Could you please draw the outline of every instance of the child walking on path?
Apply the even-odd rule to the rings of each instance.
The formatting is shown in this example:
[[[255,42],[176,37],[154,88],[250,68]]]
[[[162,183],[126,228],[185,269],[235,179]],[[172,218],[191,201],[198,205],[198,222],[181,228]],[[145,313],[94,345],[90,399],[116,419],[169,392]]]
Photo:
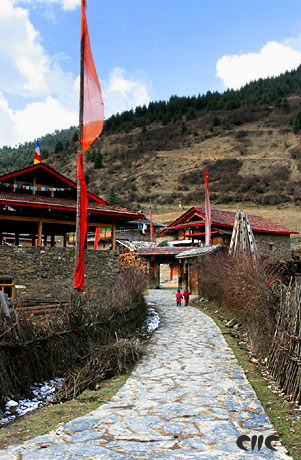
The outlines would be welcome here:
[[[186,287],[183,293],[184,301],[184,305],[187,306],[188,306],[189,302],[189,297],[191,293],[189,292],[188,287]]]
[[[181,306],[181,302],[183,298],[183,296],[180,290],[181,289],[178,289],[176,295],[176,300],[177,306]]]

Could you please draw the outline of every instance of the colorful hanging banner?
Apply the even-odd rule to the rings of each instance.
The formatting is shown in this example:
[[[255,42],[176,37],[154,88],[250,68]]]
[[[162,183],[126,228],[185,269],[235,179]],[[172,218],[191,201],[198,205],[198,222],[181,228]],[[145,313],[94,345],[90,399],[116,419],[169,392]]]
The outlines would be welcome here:
[[[69,188],[56,187],[38,186],[34,186],[19,184],[8,183],[4,182],[0,182],[1,185],[5,187],[8,187],[16,189],[21,189],[39,191],[43,191],[47,192],[52,191],[67,191],[74,190],[74,188],[68,187]]]
[[[34,164],[41,163],[41,159],[40,148],[39,140],[37,139],[35,151],[34,160]]]

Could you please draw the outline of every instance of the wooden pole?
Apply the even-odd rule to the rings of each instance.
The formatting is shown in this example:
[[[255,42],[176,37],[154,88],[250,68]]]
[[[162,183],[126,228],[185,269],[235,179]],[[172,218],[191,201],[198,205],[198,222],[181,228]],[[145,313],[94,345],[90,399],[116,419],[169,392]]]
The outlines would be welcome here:
[[[35,195],[36,195],[36,189],[35,191],[36,185],[36,176],[34,176],[33,179],[33,187],[32,194]]]
[[[112,229],[112,250],[115,250],[116,248],[116,224],[117,223],[113,222]]]
[[[84,94],[84,34],[81,40],[80,53],[80,92],[79,115],[79,134],[78,155],[82,154],[82,145],[80,141],[83,137],[83,106],[84,102],[83,98]],[[75,267],[76,267],[79,259],[80,251],[80,222],[81,200],[81,185],[79,180],[77,177],[77,203],[76,226],[76,233],[75,256]]]
[[[43,218],[43,213],[40,213],[40,217],[38,225],[38,237],[37,246],[41,246],[42,240],[42,234]]]

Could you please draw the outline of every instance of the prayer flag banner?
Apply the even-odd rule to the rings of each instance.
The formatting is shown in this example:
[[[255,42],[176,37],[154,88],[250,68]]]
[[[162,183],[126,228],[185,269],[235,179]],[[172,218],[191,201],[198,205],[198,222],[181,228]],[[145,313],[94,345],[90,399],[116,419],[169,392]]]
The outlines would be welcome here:
[[[94,249],[97,250],[100,237],[100,227],[97,227],[96,229],[95,236]]]
[[[86,8],[86,0],[82,0],[81,7],[81,40],[83,40],[84,54],[84,66],[83,105],[83,137],[80,142],[82,143],[82,154],[88,149],[90,145],[100,134],[103,128],[104,116],[104,107],[101,89],[99,83],[93,60],[90,43],[85,10]]]
[[[211,210],[210,199],[209,197],[210,193],[208,181],[208,175],[207,168],[205,168],[205,245],[208,246],[211,244]]]
[[[1,181],[0,185],[6,187],[10,187],[16,189],[22,189],[38,191],[43,191],[47,192],[52,191],[67,191],[74,190],[74,189],[70,187],[64,188],[51,187],[37,186],[32,186],[17,184],[2,182]]]
[[[152,211],[150,208],[150,224],[151,238],[151,242],[153,242],[153,228],[152,215]]]
[[[34,160],[34,164],[40,163],[41,161],[40,147],[39,140],[37,139],[35,151]]]
[[[87,230],[87,206],[88,202],[86,184],[84,176],[83,167],[83,154],[80,154],[78,162],[77,175],[81,185],[80,215],[80,236],[79,253],[79,257],[75,271],[74,276],[74,289],[81,291],[85,291],[84,272],[84,252],[85,242]]]
[[[82,138],[80,142],[82,145],[82,149],[78,159],[77,177],[80,184],[80,216],[79,229],[80,233],[79,250],[79,255],[74,275],[74,289],[81,291],[85,291],[84,272],[84,251],[87,229],[87,204],[88,202],[86,185],[83,168],[83,155],[92,143],[100,134],[103,128],[104,112],[102,94],[92,56],[87,23],[85,9],[86,11],[86,0],[81,0],[81,47],[83,55],[83,72],[81,72],[81,84],[83,88],[82,101]]]

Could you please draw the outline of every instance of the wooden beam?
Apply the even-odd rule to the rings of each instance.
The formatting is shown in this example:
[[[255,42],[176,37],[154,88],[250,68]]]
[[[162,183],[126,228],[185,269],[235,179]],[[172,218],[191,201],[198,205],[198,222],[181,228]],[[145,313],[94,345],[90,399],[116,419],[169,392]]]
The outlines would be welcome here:
[[[52,232],[51,237],[51,247],[54,247],[55,245],[55,236]]]
[[[33,187],[32,194],[35,195],[36,193],[35,186],[36,188],[36,176],[34,176],[33,179]]]
[[[41,212],[40,217],[38,224],[38,237],[37,246],[41,246],[42,240],[42,236],[43,220],[43,215]]]
[[[19,233],[15,233],[15,245],[18,246],[19,246]]]
[[[37,217],[30,217],[11,215],[13,216],[5,215],[0,215],[0,221],[3,220],[21,221],[30,222],[39,222],[40,219]],[[43,218],[43,223],[50,223],[62,225],[76,225],[76,221],[66,221],[60,220]],[[112,224],[104,224],[93,222],[88,222],[88,227],[97,227],[112,228]]]

